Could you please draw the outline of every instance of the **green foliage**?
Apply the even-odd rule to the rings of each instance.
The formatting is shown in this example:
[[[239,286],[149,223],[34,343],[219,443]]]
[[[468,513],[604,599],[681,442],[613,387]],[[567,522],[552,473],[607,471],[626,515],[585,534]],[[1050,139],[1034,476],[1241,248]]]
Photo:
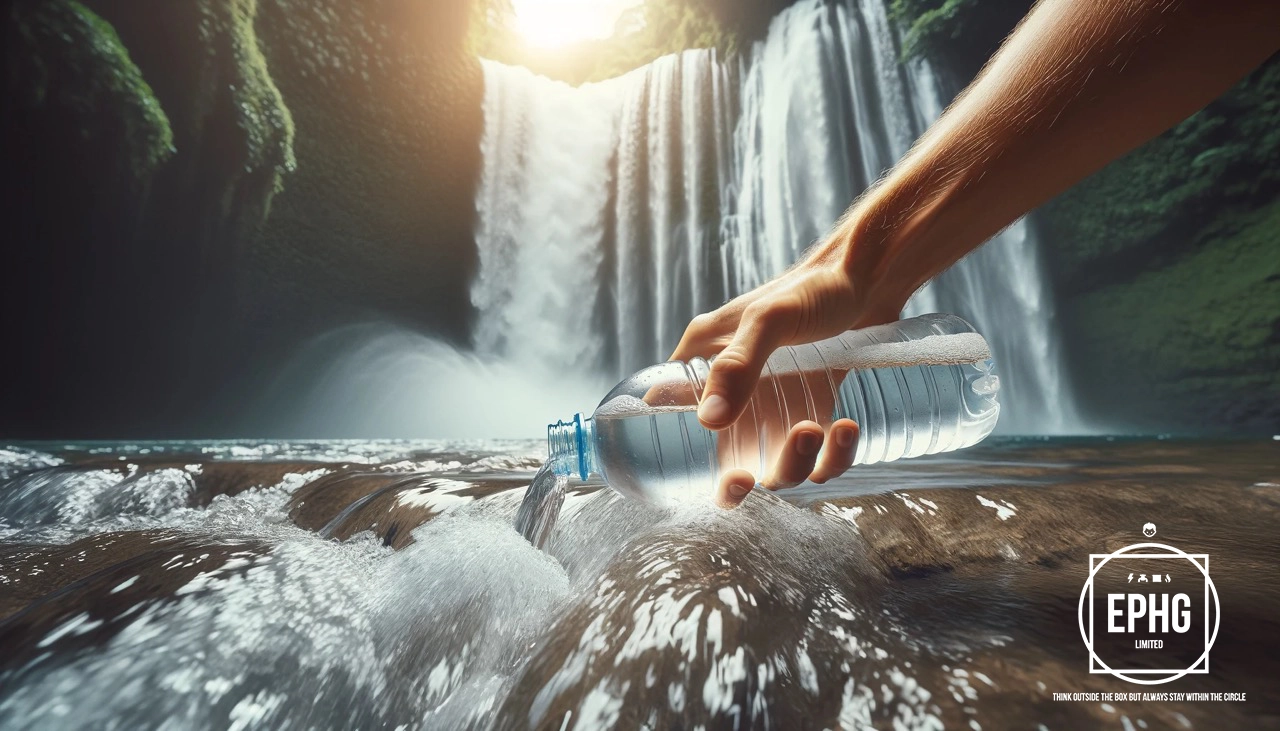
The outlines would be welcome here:
[[[923,56],[941,49],[947,41],[952,41],[963,36],[974,19],[973,11],[980,0],[893,0],[890,10],[895,19],[905,24],[904,34],[903,55],[908,58]]]
[[[1047,229],[1048,257],[1059,290],[1065,297],[1074,350],[1089,389],[1116,403],[1140,404],[1137,409],[1168,420],[1198,419],[1188,429],[1206,423],[1265,424],[1280,408],[1280,202],[1280,61],[1273,59],[1209,107],[1083,182],[1040,210]]]
[[[1103,387],[1126,399],[1144,391],[1168,409],[1211,416],[1224,409],[1246,410],[1280,402],[1280,248],[1280,202],[1274,202],[1199,237],[1195,251],[1169,266],[1145,270],[1129,282],[1114,284],[1071,299],[1072,318],[1081,323],[1078,348],[1088,354],[1088,368]]]
[[[640,30],[617,39],[618,53],[605,53],[584,80],[593,81],[616,76],[643,65],[661,56],[693,48],[716,48],[724,55],[731,55],[737,52],[739,44],[737,35],[723,28],[713,15],[707,3],[700,0],[647,0],[642,7],[644,24]]]
[[[172,131],[167,116],[111,25],[80,3],[66,0],[49,0],[45,2],[15,2],[9,7],[13,47],[7,71],[10,103],[26,114],[49,115],[74,121],[79,138],[86,143],[121,147],[126,152],[130,183],[141,186],[174,151]]]
[[[648,0],[643,7],[645,24],[644,28],[638,35],[643,37],[646,46],[659,55],[689,48],[715,48],[727,54],[736,52],[738,45],[737,35],[723,27],[713,14],[711,4],[705,0]]]
[[[1033,0],[891,0],[890,14],[903,30],[902,57],[906,59],[925,57],[957,70],[962,77],[972,76],[994,52],[1002,41],[1034,4]]]

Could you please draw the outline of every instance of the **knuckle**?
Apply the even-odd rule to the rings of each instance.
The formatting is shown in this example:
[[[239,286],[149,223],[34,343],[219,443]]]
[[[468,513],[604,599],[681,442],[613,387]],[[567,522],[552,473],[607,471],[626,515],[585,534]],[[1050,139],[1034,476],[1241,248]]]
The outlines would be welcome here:
[[[749,307],[745,314],[752,322],[766,327],[775,323],[779,316],[778,304],[772,300],[758,302]]]
[[[744,314],[744,319],[747,319],[759,330],[784,339],[788,338],[794,330],[801,309],[799,300],[795,297],[787,296],[758,302],[748,307]]]
[[[731,345],[717,355],[712,364],[712,373],[720,377],[737,378],[749,373],[751,368],[750,360],[740,347]]]
[[[718,318],[712,313],[704,313],[696,316],[691,320],[685,334],[692,333],[702,333],[714,330],[718,322]]]

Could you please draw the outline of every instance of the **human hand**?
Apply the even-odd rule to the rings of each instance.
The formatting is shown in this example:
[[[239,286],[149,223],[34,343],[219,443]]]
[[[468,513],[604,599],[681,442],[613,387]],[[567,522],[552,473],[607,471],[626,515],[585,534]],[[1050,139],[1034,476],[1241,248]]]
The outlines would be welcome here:
[[[692,320],[671,359],[714,356],[699,405],[697,418],[707,428],[725,432],[720,437],[722,465],[752,464],[754,460],[723,453],[727,448],[757,454],[763,447],[766,458],[758,463],[771,466],[759,484],[769,489],[789,488],[806,481],[822,482],[840,475],[851,466],[856,450],[858,427],[851,419],[841,419],[826,427],[810,419],[815,415],[830,414],[833,404],[815,404],[816,414],[775,414],[748,429],[731,428],[748,406],[768,357],[779,347],[818,341],[852,329],[896,320],[906,298],[868,298],[868,288],[860,286],[848,272],[838,243],[827,243],[785,274],[709,313]],[[720,504],[730,508],[741,502],[756,483],[751,473],[743,469],[728,469],[722,478],[717,495]],[[783,423],[794,424],[783,439],[781,429],[767,427]],[[780,388],[799,387],[798,379],[788,377]],[[830,394],[830,387],[805,389],[812,394]],[[767,437],[760,445],[748,444],[762,431]],[[805,404],[803,397],[786,400],[794,404]]]

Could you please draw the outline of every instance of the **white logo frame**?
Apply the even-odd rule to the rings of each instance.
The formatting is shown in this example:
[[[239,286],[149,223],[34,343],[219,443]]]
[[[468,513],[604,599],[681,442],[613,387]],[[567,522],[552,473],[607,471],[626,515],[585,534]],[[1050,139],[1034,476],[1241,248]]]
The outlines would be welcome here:
[[[1090,554],[1090,572],[1082,590],[1078,606],[1078,620],[1080,632],[1090,656],[1089,674],[1109,674],[1135,684],[1154,685],[1170,682],[1191,674],[1209,674],[1209,652],[1216,639],[1220,625],[1221,609],[1216,587],[1208,573],[1209,558],[1208,554],[1190,554],[1169,545],[1157,543],[1139,543],[1131,545],[1109,554]],[[1095,653],[1093,639],[1093,589],[1094,579],[1098,571],[1113,558],[1154,559],[1184,558],[1197,568],[1204,578],[1205,610],[1205,649],[1199,658],[1186,669],[1112,669]],[[1214,616],[1212,633],[1209,629],[1208,614],[1210,596],[1213,600]],[[1131,675],[1167,675],[1168,677],[1152,679],[1135,678]],[[1167,553],[1131,553],[1140,549],[1159,549]],[[1089,608],[1087,626],[1084,609],[1087,602]]]

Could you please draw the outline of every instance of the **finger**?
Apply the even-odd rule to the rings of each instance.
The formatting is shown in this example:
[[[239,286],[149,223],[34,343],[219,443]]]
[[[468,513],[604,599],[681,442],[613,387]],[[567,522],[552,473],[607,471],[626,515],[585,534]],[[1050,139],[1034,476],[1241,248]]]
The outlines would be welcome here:
[[[724,429],[733,423],[747,406],[767,360],[774,350],[793,336],[799,314],[799,301],[792,296],[779,299],[759,300],[746,308],[731,342],[713,359],[697,414],[703,426],[715,430]]]
[[[813,470],[824,440],[824,434],[820,425],[812,421],[802,421],[792,428],[768,478],[762,481],[762,485],[771,490],[783,489],[793,487],[806,480]]]
[[[747,308],[753,303],[791,287],[790,279],[784,276],[765,283],[749,292],[737,296],[716,310],[694,317],[686,328],[678,345],[668,360],[687,360],[695,356],[709,357],[718,353],[729,344]]]
[[[719,351],[727,343],[727,339],[737,327],[739,318],[726,312],[728,305],[717,310],[694,317],[686,328],[677,347],[668,360],[688,360],[694,356],[709,357]]]
[[[755,481],[751,474],[745,470],[739,469],[732,469],[722,477],[717,490],[717,503],[723,508],[732,509],[741,503],[754,487]]]
[[[855,457],[860,427],[853,421],[846,418],[835,421],[829,429],[824,449],[818,459],[817,466],[809,478],[811,482],[822,483],[842,474],[852,466]]]

